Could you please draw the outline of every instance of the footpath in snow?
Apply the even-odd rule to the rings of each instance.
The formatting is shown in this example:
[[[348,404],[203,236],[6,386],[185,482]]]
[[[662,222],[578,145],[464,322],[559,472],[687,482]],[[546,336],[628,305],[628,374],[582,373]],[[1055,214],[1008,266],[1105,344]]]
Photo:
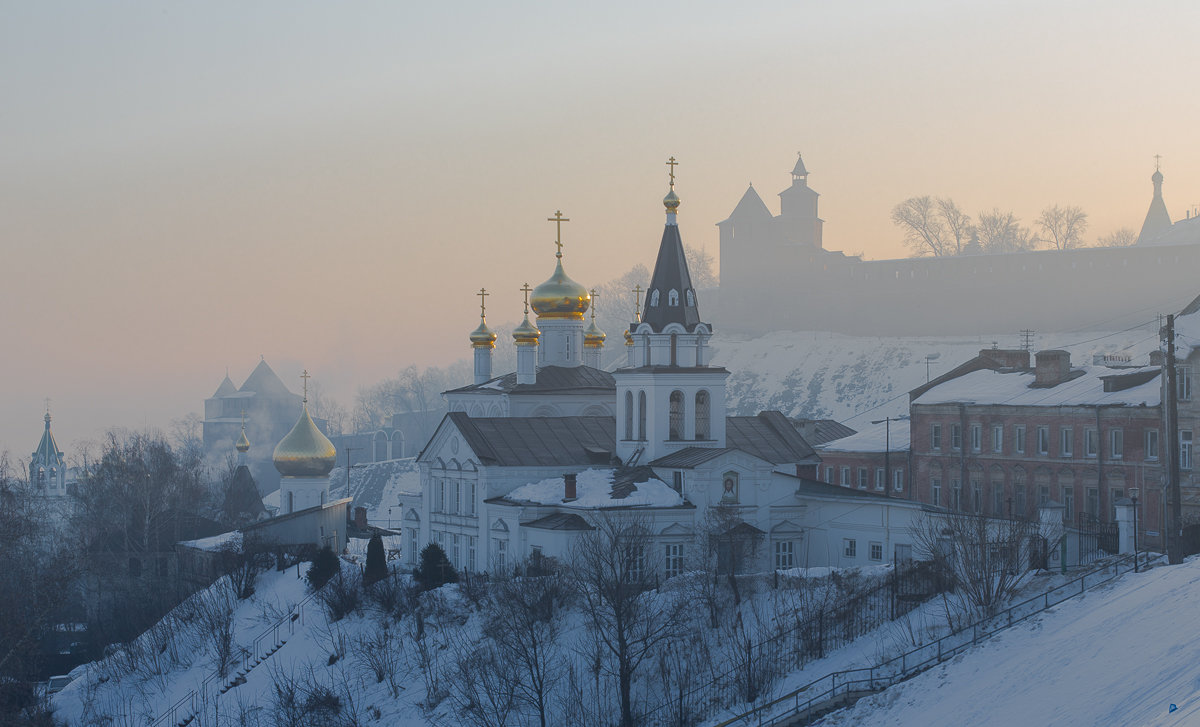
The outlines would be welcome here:
[[[1200,593],[1200,560],[1198,556],[1179,566],[1159,566],[1140,574],[1128,573],[1113,584],[1068,601],[1023,624],[1000,633],[956,659],[826,717],[820,724],[826,727],[858,725],[888,726],[1035,725],[1200,725],[1200,642],[1195,637],[1196,603]]]

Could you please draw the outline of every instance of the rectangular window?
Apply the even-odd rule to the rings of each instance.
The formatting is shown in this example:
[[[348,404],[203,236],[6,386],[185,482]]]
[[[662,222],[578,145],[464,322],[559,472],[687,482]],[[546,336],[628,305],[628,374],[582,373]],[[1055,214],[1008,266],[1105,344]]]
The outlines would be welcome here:
[[[955,451],[961,450],[962,446],[962,430],[960,424],[955,423],[951,425],[951,449]]]
[[[1060,429],[1060,455],[1065,458],[1069,458],[1073,456],[1073,429],[1065,427]]]
[[[982,443],[982,430],[981,425],[977,424],[970,425],[971,449],[972,451],[977,452],[981,451]]]
[[[1002,517],[1005,515],[1004,504],[1004,491],[1002,485],[992,484],[992,515],[995,517]]]
[[[1088,515],[1098,519],[1100,509],[1099,502],[1099,488],[1090,487],[1086,489],[1086,511]]]
[[[641,581],[645,573],[645,545],[633,545],[629,547],[628,556],[629,560],[627,569],[629,581],[635,583]]]
[[[940,451],[942,446],[942,428],[941,424],[931,424],[931,449],[934,451]]]
[[[1065,507],[1064,512],[1065,520],[1069,522],[1074,520],[1075,514],[1075,495],[1073,487],[1063,487],[1062,492],[1063,503]]]
[[[794,568],[794,545],[793,541],[776,541],[774,545],[775,570]]]
[[[1145,432],[1145,460],[1158,460],[1159,456],[1159,432],[1155,429],[1147,429]]]
[[[1014,428],[1014,447],[1017,454],[1025,454],[1025,449],[1026,427],[1023,425],[1016,425]]]
[[[831,466],[826,466],[826,482],[831,484],[835,484],[834,475],[834,468]]]
[[[856,557],[856,540],[852,539],[844,539],[844,549],[843,551],[844,557],[851,558]]]
[[[931,504],[934,506],[941,507],[941,482],[940,478],[931,478]]]
[[[1013,514],[1015,517],[1022,518],[1026,515],[1026,485],[1019,484],[1014,487],[1015,492],[1013,508]]]
[[[1049,451],[1049,440],[1048,427],[1043,426],[1039,426],[1036,431],[1037,441],[1037,453],[1041,455],[1047,455]]]
[[[683,571],[684,564],[683,553],[683,545],[675,543],[665,544],[666,553],[665,578],[671,578],[680,575]]]
[[[1176,379],[1177,399],[1183,401],[1188,401],[1191,397],[1190,372],[1190,366],[1186,365],[1177,365],[1176,370]]]
[[[1191,463],[1192,439],[1192,430],[1179,430],[1179,467],[1184,470],[1190,470],[1192,467]]]
[[[961,480],[954,478],[951,481],[951,500],[950,507],[954,510],[961,510],[963,502],[962,499],[962,491]]]
[[[980,514],[982,511],[982,486],[980,482],[972,480],[971,484],[972,510],[975,514]]]
[[[875,490],[883,490],[886,485],[885,472],[884,468],[876,468],[875,477]]]
[[[992,451],[995,453],[1002,453],[1003,449],[1003,425],[997,424],[992,426]]]
[[[844,465],[841,469],[841,485],[847,487],[851,486],[850,477],[850,467]]]
[[[466,510],[466,514],[472,516],[476,515],[476,482],[466,482],[467,489]]]
[[[414,564],[417,562],[417,556],[419,549],[419,528],[415,527],[409,529],[410,537],[408,558],[408,562]]]
[[[1050,488],[1047,484],[1042,486],[1039,486],[1038,501],[1039,506],[1047,504],[1050,500]]]
[[[444,499],[445,495],[444,490],[444,481],[440,479],[436,481],[434,489],[434,495],[433,512],[442,512],[444,507]]]
[[[677,493],[682,494],[683,488],[684,473],[681,471],[675,471],[673,474],[673,488]]]
[[[476,551],[476,536],[466,536],[467,546],[467,559],[465,563],[465,569],[469,571],[475,571]]]
[[[1110,522],[1116,522],[1116,502],[1124,497],[1124,490],[1120,488],[1112,488],[1110,491],[1109,509],[1110,517]]]
[[[882,543],[876,542],[871,542],[869,546],[869,556],[871,561],[882,561],[883,557],[883,547]]]
[[[495,567],[498,574],[502,574],[506,572],[507,562],[507,540],[499,538],[493,539],[494,549],[494,555]]]
[[[1110,457],[1114,459],[1123,459],[1123,429],[1117,428],[1110,430]]]
[[[1098,456],[1099,444],[1099,432],[1094,429],[1085,429],[1085,457],[1094,458]]]
[[[897,469],[893,471],[893,489],[898,492],[903,491],[904,474],[902,469]]]
[[[452,486],[452,509],[449,511],[454,514],[459,514],[462,512],[461,503],[461,482],[456,480]]]
[[[858,487],[861,489],[866,489],[868,482],[868,472],[867,468],[863,467],[858,467]]]
[[[451,534],[451,563],[458,569],[462,569],[460,537],[458,534]]]

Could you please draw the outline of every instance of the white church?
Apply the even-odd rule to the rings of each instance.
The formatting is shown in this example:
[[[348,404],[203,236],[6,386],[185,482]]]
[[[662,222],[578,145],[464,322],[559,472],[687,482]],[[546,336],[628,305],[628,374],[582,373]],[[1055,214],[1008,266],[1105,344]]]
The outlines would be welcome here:
[[[512,334],[517,351],[517,371],[494,377],[491,365],[496,336],[488,327],[482,304],[480,325],[469,335],[474,357],[474,383],[445,393],[449,411],[418,457],[423,494],[418,505],[406,509],[403,523],[406,558],[413,564],[425,543],[440,543],[456,568],[477,571],[499,570],[535,553],[568,559],[572,543],[602,511],[635,512],[651,530],[656,552],[646,554],[647,564],[668,577],[680,571],[711,506],[723,505],[760,544],[748,570],[826,566],[855,566],[886,562],[911,552],[910,524],[922,513],[920,504],[818,482],[813,477],[819,458],[789,420],[777,411],[751,416],[726,416],[725,383],[730,372],[711,361],[711,324],[703,322],[682,246],[672,163],[671,190],[665,198],[666,220],[651,281],[625,335],[626,365],[610,373],[598,368],[606,335],[586,320],[592,300],[586,288],[568,277],[563,266],[560,212],[555,270],[548,280],[535,288],[524,285],[526,318]]]

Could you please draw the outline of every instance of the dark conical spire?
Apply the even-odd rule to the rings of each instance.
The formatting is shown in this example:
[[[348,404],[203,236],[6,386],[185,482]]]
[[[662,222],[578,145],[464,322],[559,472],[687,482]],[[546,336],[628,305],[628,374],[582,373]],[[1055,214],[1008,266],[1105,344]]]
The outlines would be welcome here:
[[[798,151],[798,159],[791,173],[794,180],[805,180],[809,174],[803,162],[802,156]]]
[[[678,227],[674,224],[666,224],[648,292],[642,321],[650,325],[655,332],[660,332],[671,323],[681,324],[686,330],[691,331],[701,322],[698,310],[696,294],[693,287]]]

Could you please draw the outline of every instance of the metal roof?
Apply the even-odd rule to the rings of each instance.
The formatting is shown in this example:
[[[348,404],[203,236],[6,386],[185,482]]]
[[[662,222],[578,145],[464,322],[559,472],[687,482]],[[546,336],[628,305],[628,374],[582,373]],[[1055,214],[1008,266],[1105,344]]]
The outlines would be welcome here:
[[[580,515],[573,513],[556,513],[545,517],[525,523],[521,523],[521,527],[554,530],[564,530],[581,531],[594,530]]]
[[[611,464],[615,451],[615,419],[611,417],[523,417],[473,418],[462,412],[452,412],[446,415],[463,435],[467,443],[479,458],[482,464],[502,466],[579,466]]]
[[[790,420],[779,411],[764,411],[755,416],[744,416],[726,417],[726,437],[727,445],[756,456],[773,464],[803,463],[817,460],[814,450],[800,434]]]
[[[727,453],[740,450],[731,447],[719,448],[693,447],[687,447],[654,460],[648,464],[654,467],[681,469],[689,469]]]
[[[642,321],[650,325],[655,332],[661,332],[668,324],[678,323],[690,332],[701,322],[697,304],[697,299],[690,276],[678,226],[674,224],[666,224],[664,230],[653,274],[648,288]],[[679,297],[672,306],[669,294],[673,289]],[[690,290],[692,294],[690,300],[687,294]]]
[[[444,393],[461,393],[466,392],[501,395],[506,393],[511,395],[564,393],[571,394],[586,390],[607,391],[616,392],[615,380],[611,373],[583,365],[574,367],[544,366],[537,371],[535,384],[518,384],[515,371],[481,384],[474,384],[450,390]]]

